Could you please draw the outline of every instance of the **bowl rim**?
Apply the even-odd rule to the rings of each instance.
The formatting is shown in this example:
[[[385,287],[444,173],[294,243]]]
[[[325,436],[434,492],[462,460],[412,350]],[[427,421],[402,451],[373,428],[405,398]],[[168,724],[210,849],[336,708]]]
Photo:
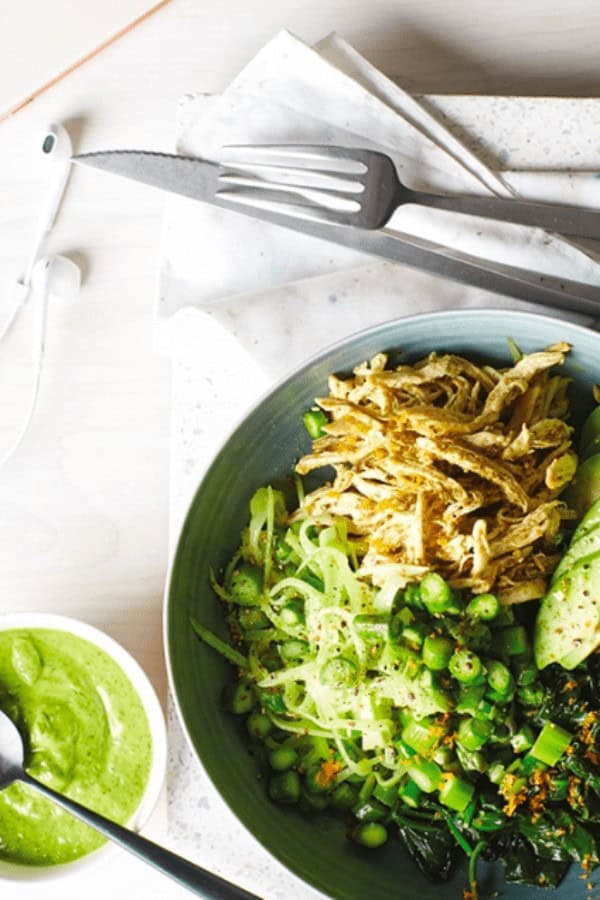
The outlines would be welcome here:
[[[204,765],[196,749],[184,716],[181,703],[175,688],[175,679],[169,641],[169,614],[173,575],[179,555],[182,537],[185,533],[199,492],[226,446],[246,420],[272,395],[282,390],[303,372],[325,361],[327,357],[356,340],[373,338],[379,333],[384,334],[392,328],[406,324],[445,320],[486,319],[493,321],[501,321],[509,316],[533,327],[538,321],[555,325],[563,320],[571,332],[575,331],[587,336],[594,335],[600,340],[600,334],[589,326],[562,319],[554,315],[521,310],[497,309],[485,307],[433,311],[389,319],[375,325],[355,331],[327,345],[309,356],[266,388],[236,419],[212,453],[202,472],[179,525],[177,533],[172,538],[163,598],[162,625],[164,657],[170,697],[187,744],[196,762],[206,775],[222,802],[248,835],[257,840],[264,852],[279,865],[283,865],[293,876],[314,889],[320,890],[292,868],[253,834],[249,826],[227,802]]]
[[[70,616],[48,612],[23,611],[0,613],[0,632],[23,628],[62,631],[86,640],[109,655],[125,674],[142,703],[147,719],[152,741],[152,758],[149,776],[140,802],[125,826],[139,832],[147,822],[156,808],[164,786],[167,764],[167,737],[165,717],[158,696],[145,671],[133,656],[117,641],[104,631],[88,623]],[[50,866],[31,866],[0,859],[0,882],[23,883],[58,881],[102,863],[119,849],[114,842],[109,841],[96,849],[74,860]]]

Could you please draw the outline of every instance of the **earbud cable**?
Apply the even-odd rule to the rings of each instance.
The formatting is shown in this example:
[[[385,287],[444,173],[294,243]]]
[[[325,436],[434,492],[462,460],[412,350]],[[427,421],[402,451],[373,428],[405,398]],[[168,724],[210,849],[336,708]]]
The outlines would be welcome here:
[[[46,315],[47,297],[45,296],[38,301],[44,303],[43,317],[40,324],[34,314],[33,333],[34,344],[33,349],[33,378],[27,414],[15,440],[0,458],[0,469],[8,462],[20,446],[30,426],[37,406],[45,351]],[[15,311],[13,318],[17,315]],[[5,325],[5,331],[8,330]]]

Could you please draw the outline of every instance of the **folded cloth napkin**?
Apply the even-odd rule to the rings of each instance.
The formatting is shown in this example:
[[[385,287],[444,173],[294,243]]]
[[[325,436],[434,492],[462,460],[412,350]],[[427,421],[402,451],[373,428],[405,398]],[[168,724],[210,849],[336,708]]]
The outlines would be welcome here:
[[[162,288],[157,318],[159,343],[166,344],[177,329],[177,311],[195,309],[220,321],[269,373],[281,374],[281,360],[288,367],[326,343],[379,321],[428,309],[477,303],[484,305],[521,305],[431,277],[424,279],[405,267],[394,266],[330,244],[174,196],[167,202],[161,270]],[[517,189],[532,198],[543,196],[577,203],[585,192],[586,205],[600,204],[600,181],[591,177],[547,176],[493,172],[426,107],[383,76],[335,34],[311,48],[284,31],[262,49],[222,95],[185,97],[179,114],[177,148],[178,152],[221,159],[225,143],[301,142],[355,144],[383,150],[393,158],[402,179],[410,186],[435,191],[486,193],[509,196]],[[573,243],[541,230],[406,205],[397,211],[386,228],[426,238],[483,257],[600,284],[600,268],[594,258]],[[339,301],[335,317],[317,295],[298,317],[298,298],[272,289],[332,273],[348,273],[352,268],[370,272],[377,287],[366,303],[363,291],[333,290]],[[268,341],[256,340],[265,314],[269,320]],[[272,344],[274,322],[279,322],[280,341]]]
[[[160,267],[160,292],[156,317],[156,344],[174,355],[171,527],[173,539],[199,477],[233,423],[263,390],[290,368],[337,339],[382,321],[435,309],[482,306],[540,309],[363,255],[177,196],[167,200]],[[177,126],[177,152],[219,159],[224,145],[235,143],[326,143],[372,147],[390,154],[407,185],[432,191],[524,196],[600,207],[600,181],[589,172],[534,171],[494,171],[472,147],[468,137],[460,141],[428,101],[415,99],[374,68],[335,33],[311,48],[284,31],[263,49],[220,96],[187,95],[180,104]],[[233,818],[186,747],[174,713],[170,715],[169,815],[173,838],[212,867],[267,898],[317,896],[278,865]],[[395,213],[387,228],[432,240],[473,254],[600,285],[600,266],[591,250],[540,230],[406,206]],[[552,159],[551,145],[544,157],[548,167],[560,169],[565,161]],[[507,151],[513,145],[507,131]]]

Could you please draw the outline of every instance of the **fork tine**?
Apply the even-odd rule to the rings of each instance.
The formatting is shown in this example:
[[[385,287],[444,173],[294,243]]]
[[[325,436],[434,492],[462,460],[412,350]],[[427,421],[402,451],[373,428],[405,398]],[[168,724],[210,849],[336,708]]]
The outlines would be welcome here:
[[[260,160],[267,156],[276,156],[286,159],[291,158],[299,165],[306,161],[308,167],[315,161],[332,163],[332,170],[362,174],[367,170],[370,151],[331,146],[304,144],[255,144],[251,145],[233,144],[223,146],[223,150],[231,152],[237,159],[241,156],[244,162],[248,162],[248,157],[253,156]]]
[[[309,188],[314,187],[320,190],[335,191],[351,194],[358,194],[364,192],[365,186],[361,177],[341,177],[327,170],[317,169],[309,169],[265,163],[246,164],[236,163],[232,165],[223,165],[224,172],[219,176],[221,180],[231,183],[247,183],[251,179],[256,186],[269,183],[283,185]],[[240,177],[246,181],[240,182]]]
[[[315,188],[289,186],[290,190],[285,190],[288,186],[264,181],[257,181],[241,177],[237,179],[219,179],[220,183],[224,184],[226,190],[228,185],[234,185],[238,192],[283,203],[296,203],[343,212],[359,212],[361,207],[359,196],[355,195],[339,194],[332,191],[325,192]]]
[[[290,216],[295,216],[303,218],[310,218],[336,225],[349,224],[353,215],[352,211],[335,210],[310,201],[306,197],[288,192],[275,190],[267,192],[250,188],[239,188],[234,190],[228,189],[220,189],[215,193],[218,199],[236,204],[275,210]]]

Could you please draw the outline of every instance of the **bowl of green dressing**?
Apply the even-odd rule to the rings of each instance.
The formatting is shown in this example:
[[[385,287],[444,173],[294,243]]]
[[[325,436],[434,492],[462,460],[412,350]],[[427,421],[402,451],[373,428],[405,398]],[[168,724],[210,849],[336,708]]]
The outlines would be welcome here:
[[[16,724],[26,744],[25,768],[33,777],[119,823],[139,831],[149,817],[161,793],[166,767],[166,731],[162,709],[149,680],[137,662],[108,635],[78,620],[52,614],[18,613],[0,616],[0,707]],[[55,805],[24,783],[14,783],[0,793],[0,880],[33,880],[66,875],[102,858],[111,846],[102,836]]]

